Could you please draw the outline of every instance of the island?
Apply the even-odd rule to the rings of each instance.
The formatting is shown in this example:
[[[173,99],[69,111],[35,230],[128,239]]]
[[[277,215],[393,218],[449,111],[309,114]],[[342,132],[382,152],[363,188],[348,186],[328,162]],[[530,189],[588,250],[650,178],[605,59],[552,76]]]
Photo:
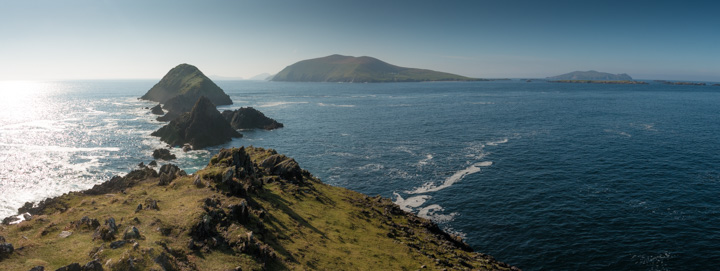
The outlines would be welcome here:
[[[235,137],[242,137],[242,135],[232,128],[223,115],[219,112],[214,104],[208,98],[201,96],[196,102],[191,111],[182,114],[150,135],[157,136],[163,141],[173,146],[180,146],[186,144],[190,144],[193,149],[200,149],[208,146],[212,146],[222,144],[230,140]]]
[[[284,127],[283,123],[280,123],[273,119],[267,117],[261,112],[251,107],[244,107],[234,111],[228,110],[223,111],[222,114],[232,127],[236,129],[261,129],[270,130]]]
[[[608,80],[550,80],[547,82],[558,83],[582,83],[603,84],[648,84],[647,82],[641,81],[636,81],[620,80],[616,81]]]
[[[232,101],[226,93],[196,67],[188,64],[181,64],[171,69],[157,84],[155,84],[141,99],[153,101],[163,104],[163,108],[168,111],[166,115],[157,119],[164,121],[169,121],[179,116],[183,113],[190,111],[197,100],[202,96],[208,98],[211,102],[217,106],[222,105],[231,105]],[[156,110],[154,112],[161,112]]]
[[[551,77],[547,77],[548,80],[569,80],[576,81],[574,80],[593,81],[633,81],[632,77],[627,74],[613,74],[591,70],[589,71],[576,71],[556,76]]]
[[[299,166],[295,160],[270,149],[242,147],[220,150],[203,169],[189,175],[174,165],[165,165],[158,171],[146,166],[141,166],[122,177],[115,177],[86,191],[69,193],[34,204],[29,202],[19,209],[26,220],[11,222],[6,218],[0,228],[0,265],[7,270],[329,270],[385,269],[390,270],[519,270],[488,255],[476,252],[459,237],[445,232],[431,221],[404,211],[387,198],[367,196],[347,189],[327,185]]]
[[[691,82],[673,81],[659,80],[655,80],[653,81],[669,85],[680,85],[699,86],[704,86],[708,85],[705,83]]]
[[[334,82],[357,83],[403,82],[444,81],[485,81],[489,79],[483,79],[471,78],[454,74],[423,69],[408,68],[392,65],[372,57],[365,56],[359,57],[345,56],[336,54],[324,57],[300,61],[285,68],[273,77],[270,81],[300,82]]]

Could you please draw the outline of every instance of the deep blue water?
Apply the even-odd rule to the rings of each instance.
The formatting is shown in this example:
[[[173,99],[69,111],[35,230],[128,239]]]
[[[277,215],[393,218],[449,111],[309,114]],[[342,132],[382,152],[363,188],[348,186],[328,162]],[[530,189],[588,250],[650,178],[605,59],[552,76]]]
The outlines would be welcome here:
[[[542,82],[474,82],[370,84],[296,83],[217,81],[236,103],[219,109],[253,106],[286,126],[275,131],[243,131],[245,137],[207,151],[183,153],[175,148],[180,166],[191,172],[206,165],[212,152],[222,147],[249,145],[272,148],[295,158],[300,164],[327,183],[374,195],[389,197],[404,208],[437,221],[443,227],[464,237],[476,250],[527,270],[711,270],[720,259],[720,87],[704,86],[558,84]],[[147,163],[154,148],[164,145],[148,133],[162,126],[143,108],[154,104],[136,100],[156,82],[152,81],[86,81],[0,86],[5,91],[22,88],[41,89],[7,103],[0,113],[0,195],[0,216],[8,215],[23,202],[81,189],[128,171],[141,161]],[[34,102],[39,106],[29,108],[23,105]]]

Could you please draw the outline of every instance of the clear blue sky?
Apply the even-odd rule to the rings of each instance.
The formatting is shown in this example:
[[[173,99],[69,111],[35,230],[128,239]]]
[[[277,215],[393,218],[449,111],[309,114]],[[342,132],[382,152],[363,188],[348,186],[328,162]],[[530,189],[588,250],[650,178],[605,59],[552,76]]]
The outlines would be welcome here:
[[[720,81],[720,5],[713,1],[485,1],[273,1],[134,1],[68,0],[0,1],[0,80],[110,79],[115,78],[160,78],[171,68],[182,62],[198,66],[205,74],[247,78],[264,72],[275,73],[296,61],[334,54],[375,57],[395,65],[445,71],[473,77],[498,78],[546,77],[577,70],[595,70],[616,73],[629,73],[633,78]]]

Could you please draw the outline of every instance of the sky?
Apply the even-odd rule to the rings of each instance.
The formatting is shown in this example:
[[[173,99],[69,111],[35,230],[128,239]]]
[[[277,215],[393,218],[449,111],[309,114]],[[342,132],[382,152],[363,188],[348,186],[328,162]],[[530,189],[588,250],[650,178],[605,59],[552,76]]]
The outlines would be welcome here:
[[[627,73],[637,79],[687,80],[720,82],[720,2],[710,1],[482,1],[350,1],[340,0],[186,1],[182,0],[166,1],[51,0],[11,1],[0,0],[0,80],[151,79],[159,79],[171,68],[182,63],[194,64],[209,76],[238,77],[248,78],[263,73],[273,74],[298,61],[330,55],[371,56],[398,66],[429,69],[482,78],[542,78],[579,70],[594,70],[613,73]]]

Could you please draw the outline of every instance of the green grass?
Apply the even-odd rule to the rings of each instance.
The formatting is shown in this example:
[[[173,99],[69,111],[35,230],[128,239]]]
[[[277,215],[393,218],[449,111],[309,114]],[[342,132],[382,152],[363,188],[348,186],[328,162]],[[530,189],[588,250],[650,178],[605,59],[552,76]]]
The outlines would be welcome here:
[[[326,185],[307,174],[300,185],[286,182],[277,176],[265,176],[276,180],[251,189],[247,197],[230,195],[212,181],[224,172],[228,162],[214,158],[214,163],[196,173],[206,184],[200,188],[193,183],[195,176],[178,177],[169,186],[158,186],[155,178],[147,179],[121,193],[91,196],[78,193],[70,193],[59,197],[57,203],[32,219],[18,224],[0,226],[0,234],[16,247],[16,252],[0,263],[6,270],[27,270],[40,264],[50,271],[74,262],[83,265],[97,257],[107,270],[127,269],[130,258],[139,270],[162,268],[154,259],[164,253],[177,268],[189,270],[227,270],[240,266],[244,270],[378,270],[416,270],[423,266],[433,269],[486,269],[509,270],[507,266],[481,254],[465,251],[451,242],[447,237],[433,232],[429,221],[401,211],[387,199],[371,197],[342,188]],[[229,244],[195,250],[187,247],[192,239],[190,232],[210,211],[219,210],[229,213],[229,205],[247,203],[251,210],[248,222],[242,223],[228,219],[215,226],[218,234]],[[80,220],[84,216],[98,219],[102,225],[109,216],[116,219],[120,232],[116,241],[121,239],[123,230],[132,225],[138,228],[143,237],[136,241],[139,247],[134,249],[132,243],[117,249],[110,249],[108,241],[93,240],[94,230],[73,228],[72,222]],[[240,250],[239,246],[251,231],[259,245],[266,245],[275,257],[263,258],[256,253]],[[256,164],[276,152],[250,147],[246,151]],[[138,204],[144,204],[147,198],[157,200],[159,209],[135,211]],[[220,207],[207,207],[204,202],[209,197],[220,202]],[[64,230],[74,231],[69,238],[59,238],[58,234]],[[234,179],[249,186],[254,181]]]

